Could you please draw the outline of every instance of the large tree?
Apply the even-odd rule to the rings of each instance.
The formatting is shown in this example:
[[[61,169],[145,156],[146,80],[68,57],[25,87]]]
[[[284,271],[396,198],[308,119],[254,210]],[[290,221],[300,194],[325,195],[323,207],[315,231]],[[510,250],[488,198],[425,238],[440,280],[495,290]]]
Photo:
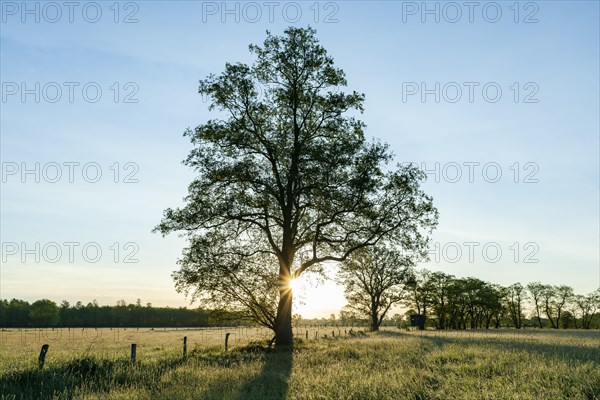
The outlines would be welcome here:
[[[211,75],[200,82],[199,92],[212,100],[210,108],[221,112],[218,117],[185,132],[195,146],[184,163],[197,171],[183,207],[166,210],[162,221],[156,229],[163,234],[178,231],[187,232],[189,243],[179,261],[180,269],[174,273],[177,288],[208,305],[243,311],[274,331],[276,347],[292,345],[292,295],[290,281],[306,271],[322,268],[329,262],[342,262],[357,250],[374,245],[383,240],[400,245],[421,240],[423,227],[431,228],[437,223],[437,213],[430,198],[419,187],[425,175],[414,166],[389,167],[392,155],[387,146],[375,140],[367,141],[363,131],[365,126],[354,114],[363,110],[364,94],[341,91],[347,84],[344,72],[334,66],[333,60],[319,43],[314,30],[291,27],[281,37],[268,33],[263,46],[251,45],[249,50],[257,57],[252,65],[227,63],[221,75]]]
[[[415,259],[396,249],[391,249],[384,246],[372,246],[355,252],[341,265],[339,273],[340,282],[345,288],[345,296],[348,302],[347,308],[367,317],[370,321],[371,331],[378,331],[380,326],[391,307],[404,299],[405,286],[413,274],[411,268],[415,263]],[[420,244],[425,249],[425,241]]]

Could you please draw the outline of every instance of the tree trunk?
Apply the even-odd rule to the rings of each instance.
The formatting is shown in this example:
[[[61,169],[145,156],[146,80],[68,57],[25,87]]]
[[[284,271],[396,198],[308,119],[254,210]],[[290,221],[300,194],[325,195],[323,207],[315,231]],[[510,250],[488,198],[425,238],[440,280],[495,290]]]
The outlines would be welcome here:
[[[371,331],[375,332],[379,330],[378,310],[378,306],[377,301],[378,300],[372,299],[371,304]]]
[[[587,316],[589,317],[586,320],[586,316],[585,313],[582,317],[582,324],[583,329],[589,329],[591,324],[591,322],[595,314],[596,313]]]
[[[283,349],[287,347],[291,348],[293,344],[292,315],[292,291],[288,284],[283,284],[279,291],[280,298],[277,311],[275,335],[275,346],[279,349]]]
[[[541,329],[543,328],[541,319],[541,315],[538,303],[538,300],[534,298],[536,313],[537,318],[539,327]]]
[[[374,332],[379,331],[379,324],[376,317],[374,318],[376,319],[372,319],[371,324],[371,332],[372,330]]]

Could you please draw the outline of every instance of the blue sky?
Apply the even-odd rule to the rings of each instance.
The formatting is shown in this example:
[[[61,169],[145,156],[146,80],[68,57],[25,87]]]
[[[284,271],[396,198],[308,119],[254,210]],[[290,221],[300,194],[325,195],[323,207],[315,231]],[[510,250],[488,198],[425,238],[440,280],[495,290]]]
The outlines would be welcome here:
[[[170,277],[185,241],[150,233],[166,208],[179,205],[193,174],[180,162],[192,148],[182,132],[209,119],[208,104],[197,92],[199,78],[222,71],[225,62],[252,62],[247,44],[263,42],[267,29],[280,35],[287,26],[314,26],[323,45],[347,74],[349,88],[366,94],[364,119],[368,135],[389,142],[398,162],[417,162],[432,171],[425,186],[440,211],[439,227],[432,238],[440,249],[424,267],[505,284],[535,281],[572,285],[578,293],[588,293],[600,286],[599,189],[599,2],[588,1],[499,2],[476,2],[471,11],[462,3],[427,2],[425,13],[422,2],[274,2],[271,19],[265,2],[223,2],[165,1],[119,2],[116,16],[114,2],[78,3],[69,22],[69,10],[59,2],[61,17],[44,3],[26,2],[32,13],[24,12],[21,2],[3,2],[0,42],[2,94],[1,142],[2,172],[1,208],[3,253],[0,288],[1,298],[93,300],[112,305],[119,299],[175,306],[188,304],[184,296],[176,293]],[[343,302],[340,291],[329,284],[320,289],[306,289],[306,314],[336,313]],[[39,162],[39,184],[34,173],[22,175],[23,167],[34,170]],[[73,169],[73,183],[68,180],[69,164]],[[56,164],[62,175],[55,184]],[[34,260],[38,242],[40,261]],[[103,255],[95,262],[98,247]],[[421,89],[429,90],[423,101]]]

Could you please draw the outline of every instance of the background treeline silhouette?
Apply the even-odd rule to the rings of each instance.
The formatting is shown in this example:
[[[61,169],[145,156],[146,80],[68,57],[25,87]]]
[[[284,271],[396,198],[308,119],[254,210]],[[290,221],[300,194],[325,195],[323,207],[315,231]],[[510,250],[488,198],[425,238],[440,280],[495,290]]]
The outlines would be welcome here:
[[[58,305],[53,301],[45,299],[31,303],[13,298],[12,300],[0,300],[0,327],[199,327],[233,325],[239,325],[244,323],[233,315],[208,311],[199,308],[195,309],[160,307],[152,307],[151,304],[142,305],[140,299],[134,304],[127,304],[122,299],[114,306],[99,306],[96,300],[84,306],[80,301],[72,305],[65,301]]]
[[[407,286],[404,304],[412,309],[405,314],[415,314],[424,316],[425,327],[434,327],[438,329],[464,329],[512,327],[519,329],[523,327],[554,328],[581,328],[585,329],[600,328],[600,288],[593,292],[584,295],[574,293],[574,289],[567,285],[552,285],[535,282],[524,285],[516,283],[506,287],[488,282],[472,277],[460,278],[441,272],[433,272],[421,269]]]
[[[575,294],[572,288],[566,285],[551,285],[534,282],[523,286],[519,282],[506,287],[471,277],[457,278],[446,273],[421,270],[406,286],[403,294],[404,304],[409,309],[403,315],[395,314],[386,318],[383,325],[409,327],[410,315],[424,315],[424,327],[440,329],[482,329],[511,327],[519,329],[524,327],[600,329],[600,288],[586,295]],[[149,303],[143,306],[139,298],[135,304],[128,304],[120,299],[115,306],[100,306],[96,300],[84,306],[80,301],[74,304],[64,301],[59,305],[50,300],[44,299],[31,303],[17,299],[7,300],[0,300],[0,328],[35,327],[198,327],[251,325],[247,321],[233,314],[201,309],[154,307]],[[298,314],[293,315],[294,325],[363,325],[368,322],[365,316],[343,309],[338,316],[331,314],[330,318],[304,319]]]

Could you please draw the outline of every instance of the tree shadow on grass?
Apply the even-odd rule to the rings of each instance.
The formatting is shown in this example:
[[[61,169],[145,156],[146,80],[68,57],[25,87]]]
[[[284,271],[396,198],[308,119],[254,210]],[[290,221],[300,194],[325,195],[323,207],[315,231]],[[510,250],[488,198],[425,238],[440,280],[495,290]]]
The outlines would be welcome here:
[[[525,352],[540,354],[546,357],[561,360],[574,360],[582,362],[592,362],[600,364],[600,351],[589,346],[580,345],[546,341],[541,341],[542,337],[536,337],[540,334],[546,334],[550,333],[534,331],[530,332],[482,331],[465,331],[433,331],[425,333],[381,332],[380,336],[396,337],[400,339],[407,339],[412,338],[436,345],[449,344],[459,344],[468,346],[470,344],[484,346],[491,349],[504,350],[510,349]],[[575,336],[580,332],[574,332]],[[600,334],[598,342],[600,346]]]
[[[279,351],[265,354],[265,361],[259,374],[253,379],[244,385],[240,391],[238,396],[238,400],[254,399],[269,400],[284,400],[287,395],[292,366],[293,351]]]
[[[429,351],[443,344],[478,345],[494,350],[512,350],[542,355],[548,358],[562,361],[567,360],[600,364],[600,332],[586,331],[523,330],[491,330],[432,330],[407,332],[398,330],[385,330],[379,331],[374,335],[401,340],[410,340],[425,345],[425,351]],[[596,340],[599,346],[570,343],[564,343],[559,341],[562,335],[588,342]],[[552,342],[552,335],[556,336],[556,341]]]

